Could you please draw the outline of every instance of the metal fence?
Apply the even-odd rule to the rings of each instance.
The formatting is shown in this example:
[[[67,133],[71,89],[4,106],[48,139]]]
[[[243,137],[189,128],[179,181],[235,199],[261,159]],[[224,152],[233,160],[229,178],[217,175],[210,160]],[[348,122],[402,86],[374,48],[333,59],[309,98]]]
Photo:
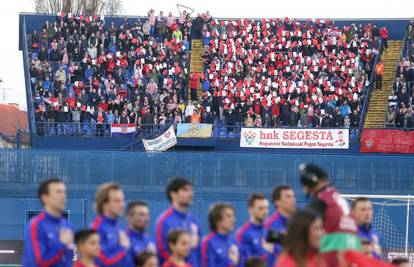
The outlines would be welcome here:
[[[84,137],[106,137],[121,138],[124,136],[120,135],[113,136],[111,132],[111,124],[105,123],[100,124],[96,123],[86,122],[36,122],[36,134],[42,136],[61,136]],[[173,123],[167,123],[165,124],[141,124],[138,126],[136,126],[136,131],[133,135],[138,138],[139,137],[150,137],[159,134],[163,130],[169,127]]]
[[[78,122],[36,122],[36,134],[42,136],[62,136],[85,137],[111,137],[118,138],[123,136],[112,136],[111,131],[111,125],[106,123],[102,124]],[[212,138],[236,139],[240,138],[241,128],[246,127],[241,124],[229,125],[222,123],[213,123]],[[133,135],[138,138],[142,137],[147,138],[153,137],[160,134],[173,124],[170,122],[162,125],[152,124],[142,124],[136,127],[136,131]],[[359,140],[360,134],[360,129],[358,128],[350,128],[350,140]],[[297,127],[270,127],[273,128],[299,128]],[[271,128],[269,127],[261,127],[264,128]],[[321,129],[325,129],[322,126]]]

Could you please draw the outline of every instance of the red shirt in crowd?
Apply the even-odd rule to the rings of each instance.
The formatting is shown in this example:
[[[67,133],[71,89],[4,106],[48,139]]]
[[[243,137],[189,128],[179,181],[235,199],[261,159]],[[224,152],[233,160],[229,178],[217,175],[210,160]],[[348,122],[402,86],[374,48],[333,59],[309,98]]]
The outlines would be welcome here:
[[[200,80],[200,75],[198,73],[194,73],[190,79],[190,89],[196,89],[198,88],[199,78]]]
[[[387,28],[383,27],[380,29],[380,34],[383,39],[388,39],[388,32]]]
[[[280,111],[279,104],[272,104],[272,115],[274,116],[278,116],[280,115]]]
[[[106,112],[108,109],[108,104],[105,102],[101,103],[103,102],[101,102],[98,107],[101,108],[102,108],[102,110]]]

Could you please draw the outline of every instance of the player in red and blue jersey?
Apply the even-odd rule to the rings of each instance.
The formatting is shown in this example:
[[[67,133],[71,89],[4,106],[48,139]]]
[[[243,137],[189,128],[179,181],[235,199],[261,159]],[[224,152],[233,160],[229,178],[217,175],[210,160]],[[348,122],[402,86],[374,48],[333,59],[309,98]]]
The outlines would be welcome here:
[[[282,251],[282,247],[279,241],[275,242],[275,240],[269,240],[277,236],[280,238],[286,234],[287,230],[287,221],[290,216],[295,212],[296,208],[296,199],[295,194],[291,187],[286,185],[282,185],[275,188],[272,193],[272,199],[276,209],[273,215],[268,218],[265,223],[265,227],[267,232],[266,236],[268,241],[273,241],[273,253],[270,254],[268,258],[268,266],[274,266],[278,256]]]
[[[204,238],[202,244],[202,267],[240,267],[244,266],[240,253],[240,247],[238,242],[232,234],[235,224],[235,214],[234,207],[228,204],[222,203],[216,203],[210,208],[208,217],[211,233]]]
[[[62,180],[55,178],[49,178],[41,183],[38,189],[38,196],[43,206],[43,210],[40,214],[36,216],[30,221],[26,230],[26,235],[24,247],[23,266],[28,267],[67,267],[72,266],[73,252],[73,227],[67,220],[62,217],[62,211],[66,205],[66,187]]]
[[[128,225],[127,234],[130,240],[131,245],[130,250],[130,254],[132,259],[134,259],[141,253],[145,251],[150,252],[156,254],[156,247],[155,242],[151,236],[147,232],[147,228],[150,220],[149,209],[148,204],[142,201],[133,201],[128,204],[126,211],[126,217]]]
[[[92,229],[98,232],[100,239],[101,252],[97,261],[99,266],[112,267],[130,267],[134,266],[129,253],[130,243],[129,239],[125,232],[119,225],[118,220],[123,213],[125,203],[124,198],[124,194],[120,186],[116,183],[104,183],[98,188],[95,199],[96,208],[99,215],[93,222],[91,226]]]
[[[372,220],[373,214],[372,203],[368,198],[364,197],[356,198],[352,203],[351,208],[352,214],[357,224],[358,228],[358,235],[360,239],[370,243],[372,247],[372,254],[375,258],[380,259],[381,257],[381,248],[378,234],[372,227]]]
[[[249,221],[239,228],[236,235],[237,239],[241,246],[241,254],[243,259],[248,259],[253,256],[257,256],[267,261],[269,256],[273,251],[273,245],[266,241],[266,231],[264,223],[268,215],[269,211],[269,201],[261,194],[253,194],[249,197],[248,204],[248,211],[250,216]]]
[[[170,253],[167,242],[167,236],[170,230],[181,229],[186,231],[190,234],[191,240],[191,250],[189,255],[185,261],[193,267],[201,267],[201,250],[200,246],[201,240],[201,230],[199,221],[188,211],[192,203],[193,194],[192,185],[189,181],[182,177],[174,177],[171,182],[167,185],[166,194],[171,204],[171,207],[161,214],[158,219],[156,225],[156,237],[157,249],[161,265],[170,257]]]

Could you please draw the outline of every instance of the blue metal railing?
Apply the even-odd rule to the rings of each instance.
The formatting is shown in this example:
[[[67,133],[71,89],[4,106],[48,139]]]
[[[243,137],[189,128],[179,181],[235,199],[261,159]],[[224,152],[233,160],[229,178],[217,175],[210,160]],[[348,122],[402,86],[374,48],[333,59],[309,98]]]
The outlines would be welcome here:
[[[40,136],[55,136],[78,137],[104,137],[119,138],[123,138],[123,136],[113,136],[111,132],[111,124],[106,123],[102,124],[86,122],[35,122],[36,134]],[[156,135],[160,132],[160,130],[164,129],[165,125],[146,124],[142,124],[136,127],[136,132],[132,136],[136,138],[144,137],[145,138],[151,138]]]
[[[369,82],[369,86],[368,86],[363,105],[361,112],[359,124],[359,131],[362,132],[367,114],[368,109],[370,104],[370,100],[374,84],[375,78],[375,67],[379,60],[382,54],[383,47],[382,44],[382,39],[380,39],[380,48],[378,53],[375,58]]]
[[[37,134],[43,136],[54,136],[77,137],[95,137],[124,138],[121,136],[112,136],[111,131],[111,125],[109,124],[86,123],[74,122],[36,122]],[[137,146],[140,146],[142,139],[151,139],[156,137],[161,134],[173,124],[172,122],[168,122],[162,125],[150,124],[143,124],[136,127],[136,131],[133,137],[136,138],[132,143],[122,149],[131,149]],[[244,127],[249,128],[242,125],[228,125],[220,123],[215,123],[213,126],[211,138],[222,139],[235,139],[240,138],[241,129]],[[359,128],[350,128],[350,140],[358,140],[359,136]],[[262,128],[278,128],[301,129],[305,129],[307,128],[293,127],[259,127]],[[333,129],[331,128],[325,128],[321,127],[321,129]]]

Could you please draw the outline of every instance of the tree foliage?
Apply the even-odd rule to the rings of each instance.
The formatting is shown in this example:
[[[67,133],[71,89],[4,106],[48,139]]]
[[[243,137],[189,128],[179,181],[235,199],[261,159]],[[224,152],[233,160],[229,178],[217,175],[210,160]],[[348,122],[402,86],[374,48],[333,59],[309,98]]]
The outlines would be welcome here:
[[[62,12],[66,14],[70,13],[78,15],[112,15],[119,14],[122,9],[122,0],[34,0],[35,9],[37,13],[48,13],[57,14],[58,12]]]

